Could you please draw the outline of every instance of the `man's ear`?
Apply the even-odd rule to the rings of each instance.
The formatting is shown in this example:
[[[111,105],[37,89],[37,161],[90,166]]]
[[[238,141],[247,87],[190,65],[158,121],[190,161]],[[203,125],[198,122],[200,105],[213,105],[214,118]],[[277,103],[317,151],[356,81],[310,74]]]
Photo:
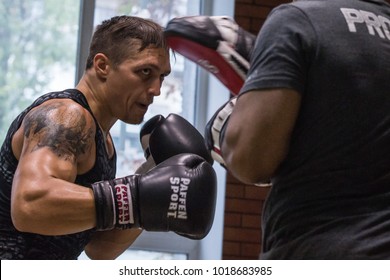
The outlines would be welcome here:
[[[105,54],[101,53],[97,53],[94,58],[94,62],[93,66],[99,78],[105,79],[108,74],[111,67],[110,66],[110,61],[108,57]]]

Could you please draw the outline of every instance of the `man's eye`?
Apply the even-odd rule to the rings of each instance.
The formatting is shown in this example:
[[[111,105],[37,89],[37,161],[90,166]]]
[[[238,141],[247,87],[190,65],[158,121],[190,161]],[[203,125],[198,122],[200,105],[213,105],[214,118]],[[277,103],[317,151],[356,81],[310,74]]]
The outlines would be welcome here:
[[[142,69],[141,73],[142,71],[142,74],[146,75],[150,75],[151,74],[151,70],[149,69]]]

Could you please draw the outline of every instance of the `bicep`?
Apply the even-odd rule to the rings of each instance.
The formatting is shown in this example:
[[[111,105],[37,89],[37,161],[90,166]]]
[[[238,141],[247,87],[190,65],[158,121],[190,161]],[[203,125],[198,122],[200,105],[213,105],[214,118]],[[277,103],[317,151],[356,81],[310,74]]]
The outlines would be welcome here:
[[[71,101],[54,101],[40,106],[29,112],[23,121],[22,126],[23,138],[21,152],[18,167],[19,171],[35,170],[37,174],[44,175],[49,177],[58,178],[72,182],[75,178],[77,174],[77,167],[81,158],[90,150],[94,143],[94,124],[91,122],[89,114],[85,114],[84,109],[80,109],[80,106],[75,104]]]
[[[296,91],[291,89],[269,89],[265,90],[257,90],[243,94],[238,100],[228,123],[222,148],[222,152],[229,170],[239,179],[248,183],[257,183],[263,180],[269,179],[283,160],[288,150],[290,138],[292,133],[299,110],[301,98],[300,94]]]
[[[60,158],[48,148],[41,148],[35,151],[24,151],[21,156],[14,176],[12,192],[13,192],[12,199],[18,199],[29,200],[28,195],[37,196],[39,192],[43,197],[45,193],[51,189],[51,180],[55,179],[58,180],[62,180],[68,182],[74,182],[77,172],[76,165],[72,162],[63,160]],[[16,196],[16,194],[20,194],[20,196]]]
[[[20,228],[28,231],[52,234],[72,232],[77,231],[77,228],[90,226],[91,221],[86,221],[87,217],[91,218],[93,207],[92,202],[79,204],[90,200],[91,195],[86,188],[74,184],[78,171],[79,159],[84,157],[93,142],[93,127],[89,126],[84,114],[77,106],[72,108],[74,103],[64,102],[49,102],[34,109],[24,118],[21,128],[23,139],[20,143],[18,159],[18,166],[14,175],[11,198],[11,212],[14,223]],[[92,212],[76,224],[73,228],[59,227],[61,219],[65,220],[70,217],[79,215],[78,211]],[[27,222],[33,219],[34,219],[34,226]],[[56,227],[50,229],[49,224]],[[55,219],[59,223],[54,223]],[[81,205],[86,208],[82,209]]]

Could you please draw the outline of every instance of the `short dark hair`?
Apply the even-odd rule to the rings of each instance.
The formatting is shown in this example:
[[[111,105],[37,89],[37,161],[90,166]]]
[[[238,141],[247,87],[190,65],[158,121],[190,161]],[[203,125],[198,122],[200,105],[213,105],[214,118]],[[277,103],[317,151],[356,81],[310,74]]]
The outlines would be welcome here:
[[[151,20],[133,16],[121,15],[104,21],[99,25],[97,26],[92,38],[90,46],[88,58],[86,64],[86,69],[92,68],[94,56],[98,53],[103,53],[116,65],[120,63],[129,56],[129,48],[139,48],[134,50],[135,52],[139,52],[152,45],[154,47],[168,49],[168,47],[164,36],[163,27]]]

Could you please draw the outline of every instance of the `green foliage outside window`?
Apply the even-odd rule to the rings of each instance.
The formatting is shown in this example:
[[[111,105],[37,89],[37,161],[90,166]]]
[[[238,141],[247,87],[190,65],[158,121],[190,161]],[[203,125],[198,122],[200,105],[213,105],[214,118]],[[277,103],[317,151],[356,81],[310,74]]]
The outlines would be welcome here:
[[[36,97],[46,92],[48,85],[53,82],[54,76],[63,73],[70,73],[74,76],[76,57],[78,24],[79,6],[79,0],[0,0],[0,108],[0,140],[3,141],[7,129],[12,119]],[[69,87],[74,86],[70,83]]]

